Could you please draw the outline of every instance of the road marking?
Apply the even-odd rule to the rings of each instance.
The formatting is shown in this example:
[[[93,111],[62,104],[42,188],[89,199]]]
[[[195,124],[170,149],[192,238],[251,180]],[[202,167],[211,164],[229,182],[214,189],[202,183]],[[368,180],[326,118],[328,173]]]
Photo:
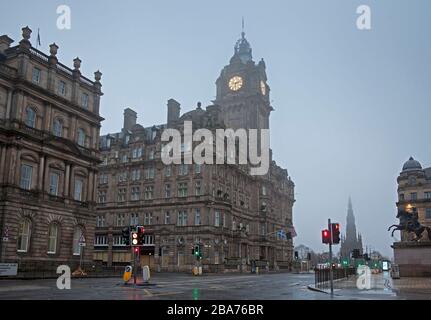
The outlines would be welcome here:
[[[151,297],[152,296],[154,295],[147,289],[144,289],[144,291],[147,295]]]
[[[0,292],[11,291],[21,291],[34,290],[49,289],[53,289],[52,287],[36,286],[32,286],[25,285],[21,286],[4,287],[0,287]]]
[[[166,292],[164,293],[151,294],[150,298],[151,297],[165,296],[170,295],[175,295],[180,294],[185,292]]]

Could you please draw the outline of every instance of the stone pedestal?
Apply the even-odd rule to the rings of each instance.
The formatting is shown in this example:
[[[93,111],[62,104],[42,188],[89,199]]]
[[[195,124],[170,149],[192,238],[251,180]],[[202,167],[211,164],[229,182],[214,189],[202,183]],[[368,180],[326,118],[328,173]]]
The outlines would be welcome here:
[[[431,277],[431,241],[422,242],[396,242],[391,246],[394,250],[394,258],[395,264],[399,264],[400,274],[401,277]]]

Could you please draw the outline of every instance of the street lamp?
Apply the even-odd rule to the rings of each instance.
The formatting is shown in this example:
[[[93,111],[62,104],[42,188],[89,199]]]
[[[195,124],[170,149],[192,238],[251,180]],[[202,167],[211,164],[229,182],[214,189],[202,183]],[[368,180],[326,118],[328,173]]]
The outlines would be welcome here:
[[[242,274],[243,270],[242,255],[241,244],[242,232],[246,231],[246,226],[245,228],[241,222],[237,227],[237,229],[232,231],[234,231],[238,233],[239,235],[238,248],[240,260],[240,271]]]

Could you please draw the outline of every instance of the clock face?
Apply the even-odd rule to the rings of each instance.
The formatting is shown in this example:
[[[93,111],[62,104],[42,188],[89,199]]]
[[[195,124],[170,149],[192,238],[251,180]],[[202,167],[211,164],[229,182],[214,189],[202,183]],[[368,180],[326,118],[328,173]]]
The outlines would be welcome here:
[[[261,81],[260,83],[260,87],[262,95],[266,95],[266,85],[264,81]]]
[[[237,91],[241,89],[243,85],[243,79],[239,76],[235,76],[230,79],[228,84],[231,91]]]

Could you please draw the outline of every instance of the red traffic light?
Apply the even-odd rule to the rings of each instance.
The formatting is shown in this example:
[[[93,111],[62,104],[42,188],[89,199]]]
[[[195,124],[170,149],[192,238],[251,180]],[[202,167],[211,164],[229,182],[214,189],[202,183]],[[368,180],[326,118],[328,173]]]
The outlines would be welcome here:
[[[340,238],[340,227],[339,223],[333,223],[331,224],[332,238],[332,243],[335,244],[339,244],[341,239]]]
[[[322,230],[322,243],[327,244],[331,243],[331,238],[330,231],[326,229]]]
[[[138,253],[139,252],[139,248],[137,247],[134,248],[134,253]]]

